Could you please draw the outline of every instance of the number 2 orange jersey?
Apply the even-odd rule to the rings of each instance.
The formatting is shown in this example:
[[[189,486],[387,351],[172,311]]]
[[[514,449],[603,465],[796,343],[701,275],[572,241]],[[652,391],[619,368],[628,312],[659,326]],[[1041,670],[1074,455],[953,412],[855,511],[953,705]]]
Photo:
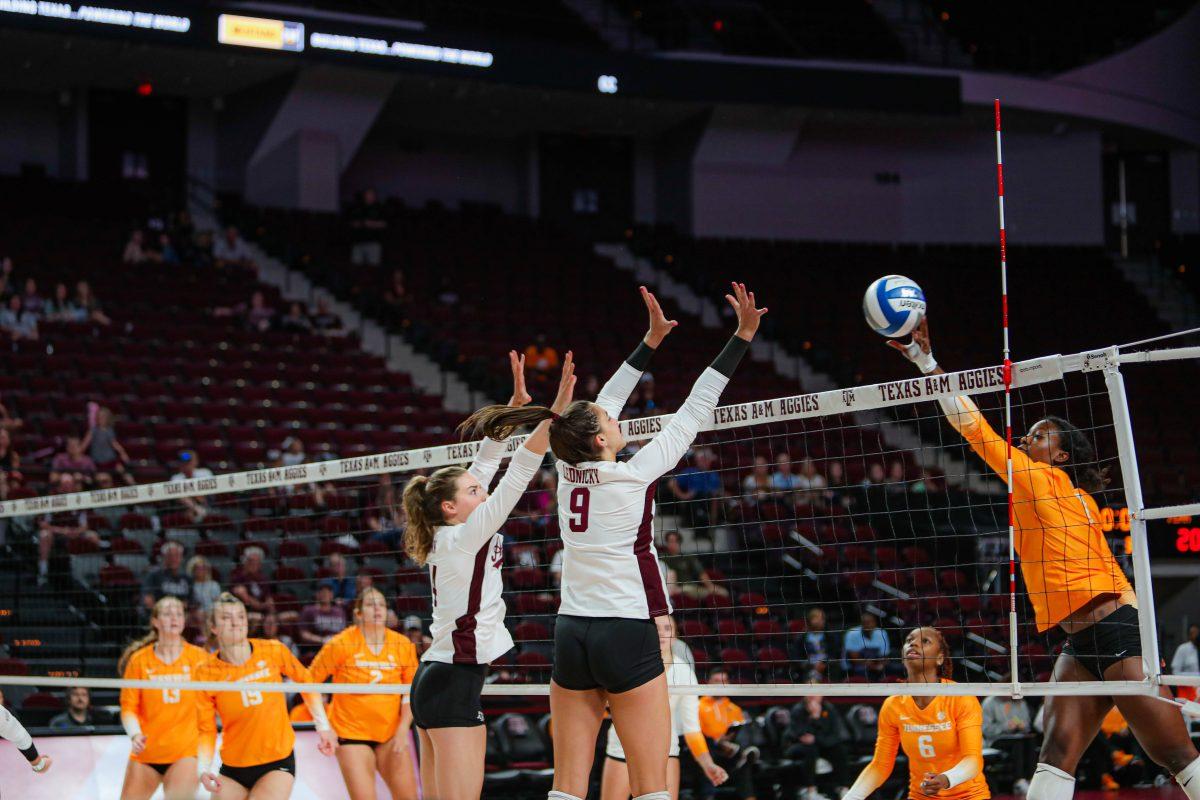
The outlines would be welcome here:
[[[132,760],[148,764],[170,764],[184,758],[197,756],[200,738],[198,692],[171,688],[153,689],[126,689],[120,691],[120,709],[123,718],[129,715],[135,717],[146,739],[146,746],[140,754],[130,756]],[[180,655],[169,665],[156,656],[152,643],[132,653],[122,678],[133,680],[195,681],[198,667],[210,657],[203,649],[184,642]]]
[[[356,624],[341,632],[326,643],[311,664],[310,670],[314,682],[323,682],[332,675],[334,683],[410,684],[418,665],[416,650],[408,638],[394,631],[386,630],[384,645],[378,654],[371,651],[360,628]],[[399,722],[403,696],[397,694],[334,694],[329,715],[331,726],[340,738],[383,743],[393,737]]]
[[[911,696],[892,696],[885,701],[880,711],[875,755],[868,769],[885,769],[888,775],[894,766],[897,749],[902,748],[909,761],[909,797],[921,800],[986,800],[991,795],[982,768],[982,709],[977,697],[937,696],[922,710]],[[955,787],[941,791],[934,797],[921,792],[920,787],[926,773],[943,774],[969,756],[979,759],[979,773],[973,778]]]
[[[252,689],[253,682],[278,683],[285,676],[299,683],[311,683],[310,673],[283,644],[275,640],[250,639],[251,656],[244,664],[237,666],[224,661],[214,654],[199,668],[199,680],[210,681],[241,682],[250,685],[226,691],[200,693],[202,727],[211,726],[214,715],[219,714],[223,725],[221,763],[236,767],[256,766],[285,758],[293,751],[295,739],[284,694],[280,692],[264,692]]]

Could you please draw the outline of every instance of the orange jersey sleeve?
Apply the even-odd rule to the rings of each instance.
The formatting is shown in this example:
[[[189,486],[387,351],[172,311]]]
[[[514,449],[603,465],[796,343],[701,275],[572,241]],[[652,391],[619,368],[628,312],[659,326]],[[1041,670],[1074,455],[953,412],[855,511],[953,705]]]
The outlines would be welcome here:
[[[359,626],[351,626],[326,643],[314,661],[312,669],[314,680],[322,680],[330,674],[335,683],[377,684],[384,685],[410,684],[418,664],[415,647],[405,636],[390,630],[386,631],[384,643],[378,654],[370,650]],[[392,738],[399,724],[403,697],[399,694],[334,694],[330,710],[330,723],[339,737],[364,741],[384,742]]]
[[[1099,509],[1091,495],[1075,486],[1065,471],[1034,460],[1015,446],[1012,450],[1015,544],[1039,631],[1048,630],[1097,597],[1107,595],[1124,596],[1133,603],[1133,589],[1117,563],[1104,536]],[[972,400],[963,396],[941,401],[950,422],[997,475],[1007,482],[1008,444],[989,424]]]
[[[206,701],[220,717],[223,725],[221,752],[222,763],[237,767],[254,766],[282,759],[292,752],[295,740],[284,695],[279,692],[264,692],[245,686],[238,689],[211,693]],[[246,684],[279,682],[286,676],[297,682],[309,682],[309,671],[281,644],[274,640],[251,639],[252,653],[246,663],[236,667],[212,655],[203,667],[204,680],[239,682]],[[210,710],[202,709],[202,715],[210,714]]]
[[[168,764],[197,755],[201,736],[198,712],[199,692],[175,689],[168,687],[158,689],[122,689],[120,698],[122,720],[131,715],[146,738],[146,746],[140,754],[131,755],[131,759],[143,763]],[[207,654],[198,647],[185,643],[179,656],[170,665],[160,660],[155,653],[152,644],[140,649],[131,656],[123,677],[136,680],[187,681],[195,679],[201,664],[207,660]]]

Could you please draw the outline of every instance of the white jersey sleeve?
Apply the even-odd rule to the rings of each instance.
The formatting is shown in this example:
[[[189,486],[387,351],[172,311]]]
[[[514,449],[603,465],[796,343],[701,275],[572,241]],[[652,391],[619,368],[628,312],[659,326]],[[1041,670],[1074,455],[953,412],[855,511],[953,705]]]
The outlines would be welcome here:
[[[507,446],[505,442],[485,437],[480,443],[475,458],[467,469],[485,488],[489,488],[495,475],[498,470]]]
[[[701,732],[699,717],[699,696],[694,694],[671,695],[673,729],[674,737]],[[691,664],[686,661],[677,660],[670,665],[668,674],[670,686],[698,685],[699,681]]]
[[[614,419],[618,418],[632,393],[637,386],[643,372],[631,365],[627,361],[623,361],[615,373],[603,387],[594,402],[601,407]]]
[[[542,456],[522,446],[514,455],[507,471],[493,493],[471,513],[466,522],[459,525],[443,527],[439,532],[439,540],[444,539],[446,545],[473,555],[504,523],[541,465]],[[481,484],[487,485],[480,479]]]
[[[663,429],[649,444],[639,450],[628,462],[629,469],[637,479],[647,482],[656,480],[677,465],[694,441],[701,428],[710,421],[721,394],[730,379],[711,367],[705,370],[697,380],[684,404]]]
[[[10,741],[20,750],[28,750],[33,744],[32,738],[22,724],[4,707],[0,705],[0,737]]]

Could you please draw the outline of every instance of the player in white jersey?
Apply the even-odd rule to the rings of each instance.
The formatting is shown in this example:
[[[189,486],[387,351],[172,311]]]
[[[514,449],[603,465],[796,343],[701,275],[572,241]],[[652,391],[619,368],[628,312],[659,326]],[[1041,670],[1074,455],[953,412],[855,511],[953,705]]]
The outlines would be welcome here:
[[[480,696],[489,663],[514,647],[504,621],[506,609],[502,596],[503,537],[498,533],[540,466],[549,445],[549,419],[539,425],[513,456],[507,471],[491,497],[487,492],[507,446],[501,441],[512,432],[483,441],[470,468],[444,467],[431,475],[411,478],[402,498],[408,518],[404,549],[419,565],[429,564],[433,601],[432,643],[424,655],[412,684],[411,709],[421,742],[421,775],[427,796],[444,800],[473,800],[481,795],[484,773],[486,738]],[[575,383],[573,355],[567,352],[553,414],[569,406]],[[515,391],[508,407],[517,408],[530,402],[524,386],[524,358],[510,352]],[[464,423],[464,428],[474,427],[479,411]]]
[[[659,478],[677,464],[703,426],[710,422],[720,394],[748,347],[766,310],[756,308],[753,294],[737,283],[726,297],[737,313],[738,329],[717,359],[697,380],[687,400],[654,440],[625,462],[615,460],[625,443],[617,418],[656,348],[677,323],[666,319],[653,294],[641,289],[650,317],[649,330],[640,345],[602,389],[596,402],[575,401],[559,416],[545,408],[507,409],[492,407],[481,429],[491,437],[517,426],[551,418],[550,443],[557,459],[559,520],[564,545],[559,616],[555,628],[555,652],[550,704],[553,719],[554,777],[550,800],[573,800],[585,796],[606,701],[627,753],[630,784],[635,800],[665,800],[671,721],[656,620],[671,611],[652,539],[654,489]]]
[[[51,765],[51,757],[44,755],[39,755],[31,737],[23,726],[4,706],[0,704],[0,737],[12,742],[27,760],[35,773],[44,773]],[[0,694],[0,702],[4,698]]]
[[[680,752],[679,737],[683,735],[691,753],[714,786],[720,786],[728,777],[727,772],[713,761],[699,722],[699,695],[670,695],[669,701],[672,719],[672,730],[668,766],[668,789],[672,800],[678,800],[680,785]],[[614,727],[610,726],[607,739],[606,758],[602,775],[601,800],[627,800],[630,795],[625,752]],[[676,627],[672,618],[667,615],[669,637],[660,639],[660,650],[666,673],[668,686],[695,686],[699,684],[693,665],[682,642],[675,638]]]

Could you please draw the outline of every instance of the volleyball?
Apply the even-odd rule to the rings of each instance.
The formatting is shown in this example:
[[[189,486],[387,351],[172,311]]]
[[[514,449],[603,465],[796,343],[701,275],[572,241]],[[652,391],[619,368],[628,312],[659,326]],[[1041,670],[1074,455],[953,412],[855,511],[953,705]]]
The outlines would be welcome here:
[[[871,328],[881,335],[893,338],[903,337],[911,332],[920,322],[926,312],[926,301],[922,290],[915,282],[906,277],[898,275],[887,275],[876,280],[868,287],[863,300],[864,317]]]

